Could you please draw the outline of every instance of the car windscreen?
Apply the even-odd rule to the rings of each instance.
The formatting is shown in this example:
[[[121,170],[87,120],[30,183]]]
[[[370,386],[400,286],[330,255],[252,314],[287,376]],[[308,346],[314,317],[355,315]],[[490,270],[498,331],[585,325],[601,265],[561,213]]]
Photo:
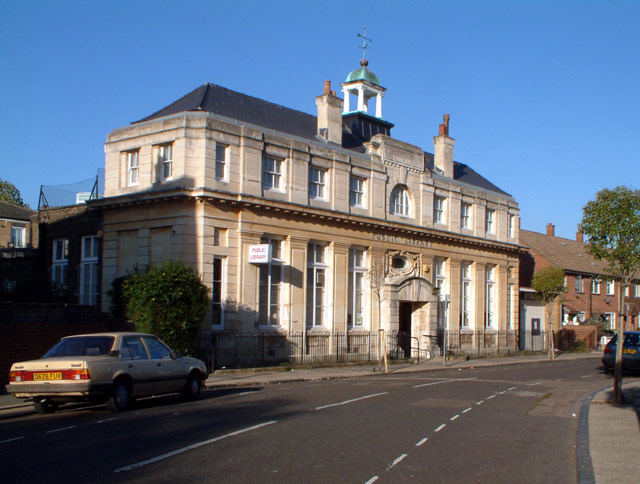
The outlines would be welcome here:
[[[107,356],[111,350],[115,338],[112,336],[83,336],[79,337],[73,337],[65,338],[61,340],[43,356],[43,358],[60,357],[95,356]]]

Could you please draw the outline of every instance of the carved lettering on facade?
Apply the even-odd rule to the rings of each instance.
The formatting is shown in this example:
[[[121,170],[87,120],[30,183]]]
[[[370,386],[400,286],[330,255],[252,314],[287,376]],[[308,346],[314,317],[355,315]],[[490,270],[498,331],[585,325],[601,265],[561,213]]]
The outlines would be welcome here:
[[[417,247],[430,248],[431,246],[431,242],[424,240],[408,238],[400,236],[387,234],[373,234],[373,240],[384,242],[394,243],[399,244]]]

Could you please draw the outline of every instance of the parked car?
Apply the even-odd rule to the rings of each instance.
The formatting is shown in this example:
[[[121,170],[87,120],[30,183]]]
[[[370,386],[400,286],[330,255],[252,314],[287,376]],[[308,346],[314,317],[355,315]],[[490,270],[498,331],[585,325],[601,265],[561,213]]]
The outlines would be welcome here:
[[[622,352],[622,369],[630,371],[640,371],[640,331],[625,331]],[[615,358],[617,346],[617,334],[605,345],[602,361],[606,371],[610,371],[614,369],[615,365]]]
[[[62,403],[73,401],[86,401],[106,404],[108,409],[113,412],[125,410],[135,398],[180,392],[189,400],[199,397],[201,387],[207,376],[206,366],[201,360],[183,356],[173,351],[157,337],[150,334],[118,332],[76,335],[63,338],[40,359],[15,363],[11,367],[7,391],[17,397],[32,400],[35,410],[40,413],[51,413]]]

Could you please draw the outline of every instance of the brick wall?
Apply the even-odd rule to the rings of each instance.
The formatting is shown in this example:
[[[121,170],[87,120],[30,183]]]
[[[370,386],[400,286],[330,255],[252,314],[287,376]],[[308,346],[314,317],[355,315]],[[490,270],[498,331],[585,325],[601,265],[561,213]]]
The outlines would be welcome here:
[[[575,348],[576,341],[582,341],[586,350],[591,351],[595,349],[598,343],[597,336],[597,326],[593,325],[586,325],[584,326],[566,326],[561,330],[559,334],[558,349],[563,350],[571,350]]]

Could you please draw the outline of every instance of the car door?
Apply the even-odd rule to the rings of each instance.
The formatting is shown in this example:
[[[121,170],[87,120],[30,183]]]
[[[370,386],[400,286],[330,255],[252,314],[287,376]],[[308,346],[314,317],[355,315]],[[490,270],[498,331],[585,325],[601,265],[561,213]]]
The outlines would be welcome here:
[[[133,379],[132,396],[138,397],[156,393],[155,387],[155,383],[157,379],[157,373],[155,368],[155,364],[149,357],[145,346],[139,336],[130,335],[122,338],[119,354],[121,360],[123,360],[122,370],[130,375]]]
[[[147,348],[151,359],[154,363],[158,380],[157,385],[161,388],[163,393],[177,392],[182,390],[187,376],[180,358],[174,359],[173,354],[170,348],[153,336],[143,336],[143,340]]]

